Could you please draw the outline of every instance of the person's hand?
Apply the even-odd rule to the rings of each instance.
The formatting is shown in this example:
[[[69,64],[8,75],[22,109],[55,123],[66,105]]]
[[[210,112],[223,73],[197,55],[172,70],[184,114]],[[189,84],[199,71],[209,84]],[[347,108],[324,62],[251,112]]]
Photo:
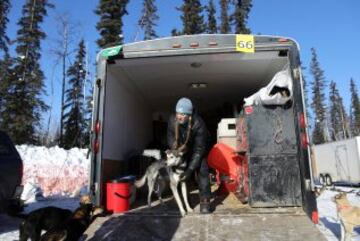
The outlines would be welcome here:
[[[180,178],[179,181],[182,182],[183,182],[189,179],[193,171],[192,170],[188,168],[187,170],[186,168],[186,171],[180,174]]]

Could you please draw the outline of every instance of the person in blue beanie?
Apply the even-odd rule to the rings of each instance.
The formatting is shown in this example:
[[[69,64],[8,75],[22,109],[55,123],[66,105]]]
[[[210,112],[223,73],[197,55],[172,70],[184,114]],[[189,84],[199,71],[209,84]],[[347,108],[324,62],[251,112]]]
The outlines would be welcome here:
[[[189,179],[196,169],[199,174],[200,213],[204,214],[211,213],[210,206],[210,196],[211,194],[209,176],[209,171],[206,158],[206,153],[208,137],[208,131],[204,122],[201,117],[193,112],[193,106],[190,99],[183,97],[178,100],[175,109],[176,113],[170,117],[168,122],[167,137],[168,146],[172,149],[178,150],[184,152],[184,157],[187,162],[187,168],[180,178],[181,181],[185,181]]]

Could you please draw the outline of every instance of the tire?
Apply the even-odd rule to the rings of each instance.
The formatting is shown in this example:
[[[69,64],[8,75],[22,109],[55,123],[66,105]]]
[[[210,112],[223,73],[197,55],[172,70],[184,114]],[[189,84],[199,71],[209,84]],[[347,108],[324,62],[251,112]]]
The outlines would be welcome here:
[[[319,177],[319,181],[321,186],[324,186],[325,184],[325,178],[323,174],[320,174]]]
[[[325,177],[325,182],[326,186],[332,186],[333,183],[332,180],[331,176],[328,174],[326,174]]]

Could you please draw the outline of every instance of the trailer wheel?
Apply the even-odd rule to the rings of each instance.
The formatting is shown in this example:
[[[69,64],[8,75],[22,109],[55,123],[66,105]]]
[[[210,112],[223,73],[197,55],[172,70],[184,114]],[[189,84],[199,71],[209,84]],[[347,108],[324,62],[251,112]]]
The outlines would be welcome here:
[[[320,174],[319,177],[319,181],[321,186],[325,185],[325,178],[323,174]]]
[[[327,186],[331,186],[333,184],[331,176],[328,174],[326,174],[325,177],[325,182]]]

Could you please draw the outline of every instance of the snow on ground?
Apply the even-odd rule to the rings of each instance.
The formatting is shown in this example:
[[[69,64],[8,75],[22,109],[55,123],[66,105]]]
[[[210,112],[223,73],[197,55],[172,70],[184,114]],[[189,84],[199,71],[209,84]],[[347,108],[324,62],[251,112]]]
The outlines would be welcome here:
[[[78,207],[79,201],[79,194],[87,192],[87,187],[89,172],[89,165],[90,161],[86,158],[87,150],[83,149],[74,148],[68,151],[58,147],[51,148],[21,145],[17,148],[24,162],[24,175],[23,182],[25,185],[22,197],[26,202],[25,213],[46,206],[56,206],[73,210]],[[337,217],[335,204],[331,199],[339,192],[331,190],[325,190],[317,199],[320,222],[317,226],[329,241],[339,240],[340,234],[340,226]],[[20,220],[0,214],[0,241],[9,241],[18,240],[18,227]],[[354,189],[356,192],[348,194],[349,201],[355,206],[360,206],[360,196],[355,193],[360,192],[360,188],[348,188],[342,187],[341,189],[347,191]],[[356,228],[353,234],[352,240],[360,241],[360,228]]]

